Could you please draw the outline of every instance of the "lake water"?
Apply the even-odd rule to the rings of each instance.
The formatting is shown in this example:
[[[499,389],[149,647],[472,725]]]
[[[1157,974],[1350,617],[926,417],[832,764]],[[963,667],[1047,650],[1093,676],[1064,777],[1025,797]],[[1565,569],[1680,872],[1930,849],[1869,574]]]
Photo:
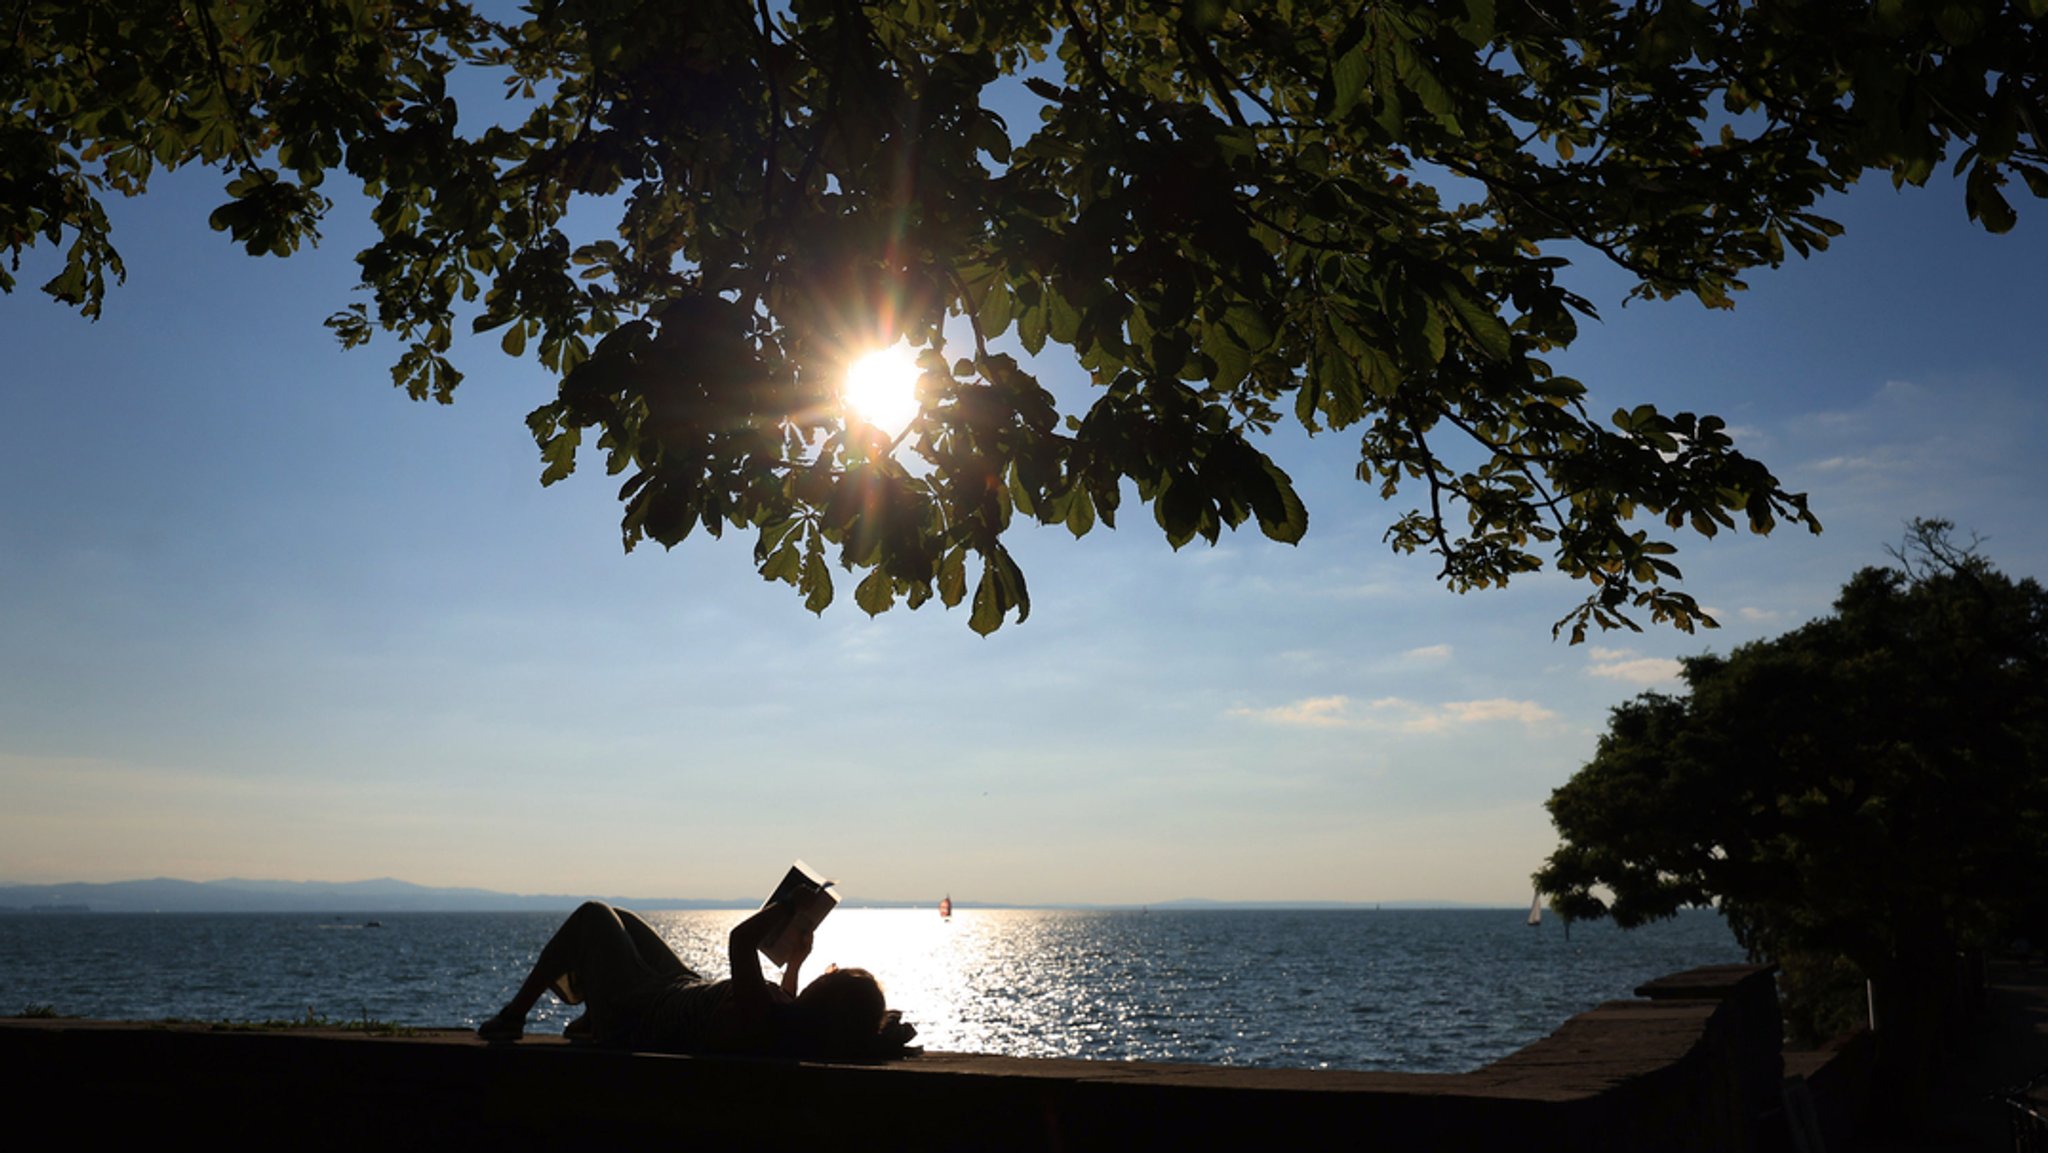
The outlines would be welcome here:
[[[1702,911],[1626,933],[1604,923],[1529,927],[1516,910],[1156,911],[957,910],[948,923],[929,910],[842,908],[821,927],[808,974],[832,962],[873,970],[927,1047],[941,1050],[1282,1067],[1454,1072],[1479,1067],[1548,1034],[1570,1016],[1668,972],[1744,959],[1719,915]],[[422,913],[340,918],[313,914],[0,915],[0,1015],[45,1005],[64,1015],[119,1019],[376,1019],[420,1026],[473,1026],[507,999],[563,915],[555,913]],[[745,911],[652,912],[646,915],[688,964],[706,974],[723,975],[726,933]],[[577,1011],[545,997],[528,1030],[557,1032]]]

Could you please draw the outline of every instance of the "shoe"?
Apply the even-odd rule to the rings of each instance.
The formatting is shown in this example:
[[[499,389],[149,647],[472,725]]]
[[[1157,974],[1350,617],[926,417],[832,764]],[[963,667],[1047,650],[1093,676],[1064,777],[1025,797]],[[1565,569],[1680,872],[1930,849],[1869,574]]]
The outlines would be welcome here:
[[[593,1024],[587,1011],[564,1026],[563,1037],[572,1044],[584,1044],[594,1041]]]
[[[508,1044],[519,1041],[523,1036],[524,1021],[510,1018],[501,1012],[479,1025],[476,1030],[477,1036],[489,1044]]]

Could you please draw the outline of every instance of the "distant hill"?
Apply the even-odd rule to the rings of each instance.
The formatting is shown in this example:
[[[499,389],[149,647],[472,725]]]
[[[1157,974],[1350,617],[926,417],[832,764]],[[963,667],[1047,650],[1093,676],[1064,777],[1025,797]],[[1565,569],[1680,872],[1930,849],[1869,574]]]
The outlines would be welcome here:
[[[565,911],[590,898],[640,910],[743,909],[758,906],[761,897],[698,899],[637,897],[595,894],[514,894],[474,888],[436,888],[388,878],[351,882],[299,882],[232,878],[205,882],[160,878],[106,883],[64,883],[40,885],[0,885],[0,913],[343,913]],[[1298,901],[1226,901],[1185,898],[1143,906],[1156,910],[1251,909],[1391,909],[1484,907],[1439,901],[1362,902]],[[846,908],[930,907],[931,901],[892,901],[848,897]],[[1142,907],[1061,903],[1030,907],[1085,910]],[[961,908],[1002,908],[1019,906],[962,900]]]
[[[236,879],[201,882],[158,878],[123,882],[0,886],[0,912],[87,911],[98,913],[285,912],[342,913],[567,910],[592,897],[639,909],[749,908],[759,903],[759,898],[690,900],[563,894],[524,895],[469,888],[435,888],[389,878],[352,882],[296,882]]]

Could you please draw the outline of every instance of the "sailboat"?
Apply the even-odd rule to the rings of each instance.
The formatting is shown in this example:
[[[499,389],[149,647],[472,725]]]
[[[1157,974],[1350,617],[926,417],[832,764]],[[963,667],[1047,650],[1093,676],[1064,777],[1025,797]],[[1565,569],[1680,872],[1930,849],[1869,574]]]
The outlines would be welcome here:
[[[1527,923],[1530,927],[1537,927],[1541,924],[1542,899],[1540,891],[1537,891],[1532,898],[1532,903],[1528,914]]]
[[[952,909],[952,903],[950,899],[950,895],[943,897],[939,905],[939,912],[942,920],[950,920]]]

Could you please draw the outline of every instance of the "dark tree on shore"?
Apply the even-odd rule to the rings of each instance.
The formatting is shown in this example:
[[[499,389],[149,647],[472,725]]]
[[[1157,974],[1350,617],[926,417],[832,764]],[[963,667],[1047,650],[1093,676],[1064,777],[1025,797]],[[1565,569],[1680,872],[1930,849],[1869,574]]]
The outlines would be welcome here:
[[[1989,943],[2039,904],[2048,881],[2048,592],[2033,580],[2003,576],[1941,521],[1918,521],[1892,567],[1864,569],[1847,582],[1831,614],[1775,639],[1685,662],[1686,696],[1648,693],[1617,708],[1593,758],[1548,804],[1564,843],[1535,878],[1562,914],[1637,925],[1689,906],[1718,905],[1753,956],[1784,962],[1795,1011],[1812,1012],[1813,983],[1837,965],[1849,973],[1875,983],[1882,1055],[1898,1079],[1913,1080],[1933,1047],[1960,951]]]
[[[520,11],[435,0],[19,0],[0,29],[0,248],[61,247],[47,292],[94,315],[121,268],[101,198],[142,193],[157,169],[208,164],[230,178],[211,223],[256,254],[289,254],[314,237],[336,176],[360,185],[381,238],[358,255],[366,299],[332,317],[343,344],[397,337],[396,383],[416,397],[449,400],[463,376],[447,358],[459,327],[491,332],[559,377],[559,395],[529,417],[550,483],[592,455],[622,481],[624,543],[750,530],[756,566],[821,610],[834,598],[833,562],[855,574],[861,608],[971,600],[971,626],[989,632],[1030,602],[1003,535],[1019,517],[1086,533],[1136,495],[1175,547],[1253,520],[1271,538],[1299,540],[1309,514],[1260,438],[1283,421],[1358,438],[1360,481],[1414,502],[1387,533],[1394,549],[1432,554],[1452,589],[1485,588],[1552,565],[1590,588],[1560,627],[1712,623],[1677,583],[1670,532],[1819,522],[1711,416],[1627,405],[1602,418],[1546,361],[1594,310],[1559,279],[1571,259],[1610,261],[1635,279],[1635,295],[1728,305],[1746,270],[1825,247],[1838,228],[1813,208],[1869,171],[1920,184],[1957,150],[1968,212],[1994,232],[2012,227],[2011,178],[2046,193],[2043,5],[2031,3],[1612,3],[1554,0],[1328,4],[1297,0],[534,0]],[[921,414],[897,440],[843,414],[834,389],[852,355],[903,339],[922,350]],[[1067,414],[1001,339],[1082,367],[1095,389]]]

